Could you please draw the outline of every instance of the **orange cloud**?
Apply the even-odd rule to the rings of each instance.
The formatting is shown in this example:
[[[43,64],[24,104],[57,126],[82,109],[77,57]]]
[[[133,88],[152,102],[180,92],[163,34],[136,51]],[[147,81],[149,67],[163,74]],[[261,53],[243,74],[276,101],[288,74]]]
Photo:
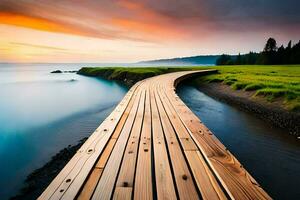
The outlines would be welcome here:
[[[165,37],[163,41],[170,39],[179,39],[183,37],[185,31],[178,26],[175,19],[171,17],[155,10],[145,4],[145,2],[139,2],[128,0],[120,0],[116,2],[121,8],[127,10],[129,15],[124,17],[115,18],[111,19],[111,24],[115,25],[128,32],[128,33],[133,32],[140,34],[144,37],[150,38],[152,40],[161,41],[161,37]]]
[[[169,38],[175,38],[180,36],[181,34],[180,32],[164,25],[163,25],[152,23],[139,22],[139,21],[122,18],[115,18],[110,20],[111,24],[112,24],[121,28],[122,29],[132,33],[142,34],[146,37],[154,39],[158,39],[162,37],[162,36],[166,36]]]
[[[139,41],[148,42],[141,37],[132,37],[131,34],[124,34],[122,30],[107,30],[100,28],[103,23],[95,27],[90,27],[88,23],[84,24],[85,23],[70,23],[62,21],[56,20],[52,20],[44,18],[38,17],[33,17],[29,15],[17,14],[18,13],[2,12],[0,10],[0,24],[14,25],[15,26],[28,28],[43,31],[58,33],[62,33],[75,35],[91,37],[105,39],[119,39],[135,41]],[[115,28],[119,29],[121,27],[112,27],[113,29]],[[111,26],[110,21],[107,25]],[[80,22],[80,19],[77,20]]]
[[[136,9],[140,9],[144,7],[143,5],[139,3],[126,0],[121,0],[117,2],[117,4],[125,8],[134,10]]]
[[[151,22],[169,22],[173,19],[168,16],[154,10],[144,4],[140,2],[135,2],[127,0],[120,0],[119,2],[118,0],[118,5],[136,14],[139,19],[142,19]]]

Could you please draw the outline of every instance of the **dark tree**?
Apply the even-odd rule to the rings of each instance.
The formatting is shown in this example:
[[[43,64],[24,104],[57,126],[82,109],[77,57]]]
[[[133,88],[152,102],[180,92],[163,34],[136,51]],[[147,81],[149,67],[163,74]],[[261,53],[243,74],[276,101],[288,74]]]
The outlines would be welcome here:
[[[290,58],[289,62],[290,60],[289,64],[300,64],[300,39],[299,42],[292,47],[291,50],[290,57],[288,58]]]
[[[235,61],[236,66],[237,65],[241,65],[242,63],[242,58],[240,53],[239,53]]]
[[[287,48],[289,51],[292,47],[292,41],[290,40],[287,46]]]
[[[273,38],[269,38],[267,41],[267,42],[264,49],[265,52],[273,52],[277,50],[277,43],[275,39]]]
[[[222,55],[217,59],[216,64],[219,65],[230,65],[232,63],[231,56],[229,55],[224,54]]]
[[[277,52],[276,62],[279,64],[283,64],[285,62],[286,50],[282,44],[278,49]]]

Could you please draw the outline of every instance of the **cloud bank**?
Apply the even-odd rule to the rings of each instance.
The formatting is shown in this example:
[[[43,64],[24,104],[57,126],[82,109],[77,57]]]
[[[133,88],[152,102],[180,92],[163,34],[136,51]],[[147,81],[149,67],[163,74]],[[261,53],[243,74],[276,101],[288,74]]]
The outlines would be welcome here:
[[[252,47],[258,48],[257,44],[266,39],[259,37],[276,36],[284,42],[289,38],[294,39],[300,35],[300,15],[299,13],[300,1],[296,0],[253,0],[246,1],[242,0],[165,0],[87,0],[83,1],[77,0],[70,1],[66,0],[55,1],[51,0],[2,0],[0,3],[0,24],[46,32],[87,37],[103,40],[109,40],[126,41],[157,44],[165,44],[165,48],[170,47],[176,43],[179,46],[184,46],[195,50],[197,44],[205,54],[204,48],[207,48],[207,53],[211,53],[218,45],[225,50],[228,48],[229,43],[238,43],[245,39],[255,42],[255,37],[260,38],[256,40],[255,46],[248,45],[247,49]],[[214,41],[217,42],[210,47],[206,46]],[[216,48],[215,53],[220,53]]]

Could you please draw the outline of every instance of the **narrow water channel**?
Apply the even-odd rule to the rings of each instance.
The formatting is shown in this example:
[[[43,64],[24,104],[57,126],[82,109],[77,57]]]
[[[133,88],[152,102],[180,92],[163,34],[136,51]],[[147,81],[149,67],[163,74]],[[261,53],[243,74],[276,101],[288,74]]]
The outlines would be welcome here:
[[[252,115],[227,104],[216,100],[199,91],[195,87],[183,84],[178,87],[177,92],[180,97],[186,104],[218,138],[237,158],[262,187],[269,193],[272,198],[277,199],[297,200],[300,196],[300,141],[283,130],[273,127]]]

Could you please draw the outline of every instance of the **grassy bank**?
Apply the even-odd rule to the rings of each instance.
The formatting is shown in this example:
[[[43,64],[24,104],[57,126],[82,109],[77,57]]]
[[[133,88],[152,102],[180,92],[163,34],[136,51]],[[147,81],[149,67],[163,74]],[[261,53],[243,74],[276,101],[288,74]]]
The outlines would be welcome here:
[[[300,110],[300,65],[278,66],[265,66],[252,65],[248,66],[231,66],[213,67],[219,70],[219,73],[198,78],[196,82],[206,82],[210,83],[215,82],[219,82],[230,86],[234,90],[254,91],[254,96],[261,96],[266,98],[270,102],[282,100],[285,107],[289,110],[294,110],[292,111]]]
[[[199,67],[140,67],[136,68],[134,67],[130,68],[120,67],[94,67],[96,68],[88,67],[82,67],[78,72],[78,74],[84,75],[88,76],[101,77],[111,80],[116,80],[121,81],[127,85],[130,86],[134,84],[136,82],[144,79],[150,77],[166,73],[175,72],[175,71],[192,70],[199,69]]]
[[[208,83],[213,82],[217,82],[225,84],[229,86],[234,90],[254,91],[254,96],[265,97],[270,103],[278,100],[282,101],[283,105],[286,109],[295,111],[300,110],[300,65],[276,66],[248,65],[250,66],[223,66],[201,67],[154,67],[134,68],[112,67],[105,68],[101,67],[89,68],[83,68],[79,70],[79,74],[90,76],[103,77],[112,80],[118,80],[123,82],[129,86],[140,80],[156,75],[178,71],[187,70],[195,70],[211,68],[218,69],[219,73],[205,76],[199,78],[195,81],[199,83],[206,82]]]
[[[79,73],[85,73],[89,75],[94,76],[100,75],[106,73],[110,75],[112,77],[116,77],[121,75],[122,74],[129,74],[142,75],[144,76],[145,74],[151,76],[157,75],[169,72],[191,69],[191,67],[178,67],[180,68],[174,67],[175,68],[169,67],[134,67],[130,68],[126,67],[84,67],[79,70]],[[193,69],[194,69],[198,67],[194,67]]]

